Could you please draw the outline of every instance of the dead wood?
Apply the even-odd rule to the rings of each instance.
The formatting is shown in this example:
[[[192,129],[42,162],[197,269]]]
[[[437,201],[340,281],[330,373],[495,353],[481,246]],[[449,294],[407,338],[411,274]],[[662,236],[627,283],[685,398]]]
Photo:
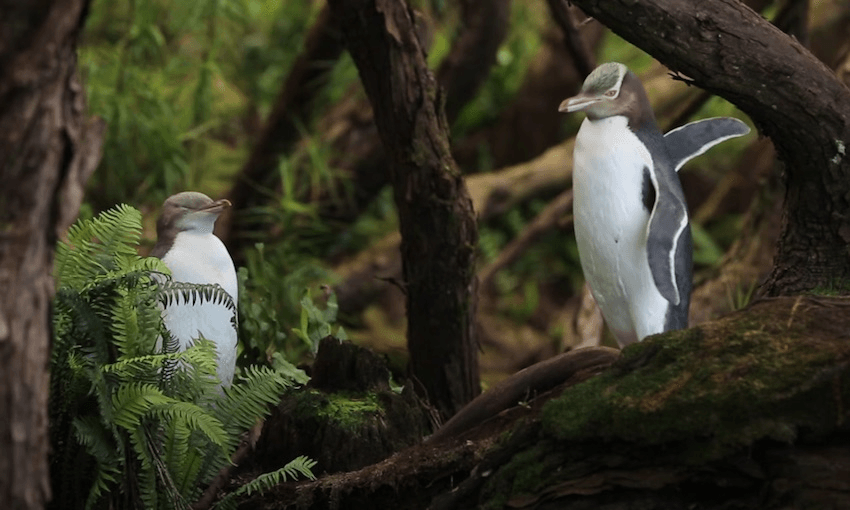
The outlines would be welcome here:
[[[520,235],[507,244],[495,259],[478,272],[481,291],[486,291],[491,285],[493,276],[500,270],[517,260],[525,251],[531,245],[544,234],[557,226],[564,227],[567,223],[564,219],[572,209],[573,197],[572,189],[568,189],[554,199],[527,225]]]
[[[569,141],[552,148],[535,160],[508,168],[496,173],[470,175],[465,180],[474,207],[480,221],[499,214],[532,197],[566,188],[570,182],[573,141]],[[386,279],[400,279],[401,272],[399,249],[400,237],[397,232],[389,235],[344,265],[336,268],[343,280],[335,288],[341,310],[349,313],[361,310],[386,284]]]
[[[585,380],[611,365],[619,356],[619,350],[601,347],[574,350],[549,358],[517,372],[480,395],[425,440],[426,445],[448,440],[455,440],[465,432],[483,423],[503,411],[523,402],[528,402],[559,385],[570,382],[574,379]]]
[[[591,293],[589,286],[585,283],[582,287],[581,292],[571,301],[570,305],[564,308],[559,321],[564,324],[564,332],[561,339],[561,349],[575,349],[598,346],[602,343],[604,328],[604,320],[600,310]]]
[[[739,308],[756,296],[760,284],[770,272],[779,232],[781,213],[781,191],[772,144],[767,140],[760,140],[749,148],[735,170],[724,177],[703,205],[694,215],[694,221],[710,218],[721,203],[735,193],[743,194],[742,202],[750,201],[750,206],[742,221],[743,226],[737,239],[724,256],[717,268],[707,279],[696,284],[692,294],[689,321],[692,326]]]

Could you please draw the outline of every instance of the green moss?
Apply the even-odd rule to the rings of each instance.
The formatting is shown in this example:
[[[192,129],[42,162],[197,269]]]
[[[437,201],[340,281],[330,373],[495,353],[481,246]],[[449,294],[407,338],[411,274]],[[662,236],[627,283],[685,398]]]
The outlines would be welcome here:
[[[544,432],[560,440],[577,441],[592,438],[623,440],[648,445],[664,443],[689,443],[681,452],[686,461],[700,462],[717,457],[762,437],[791,442],[800,430],[817,431],[833,426],[841,418],[829,401],[824,402],[823,391],[809,391],[817,386],[825,370],[850,354],[847,342],[826,341],[807,333],[818,326],[800,317],[795,306],[784,312],[765,306],[744,315],[716,322],[703,327],[657,336],[625,349],[621,360],[608,372],[572,389],[546,405],[542,417]]]
[[[556,469],[562,459],[556,459],[546,454],[549,449],[545,443],[540,443],[534,447],[519,453],[502,469],[501,468],[495,478],[488,483],[485,489],[485,496],[486,502],[482,507],[486,509],[496,509],[505,508],[509,495],[531,494],[548,480],[547,474]]]
[[[323,395],[315,411],[316,415],[320,418],[334,423],[341,428],[351,431],[356,431],[364,426],[364,422],[384,413],[383,409],[379,404],[377,395],[373,393],[368,393],[361,395],[341,394],[336,393]],[[312,392],[314,396],[321,394],[318,392]]]

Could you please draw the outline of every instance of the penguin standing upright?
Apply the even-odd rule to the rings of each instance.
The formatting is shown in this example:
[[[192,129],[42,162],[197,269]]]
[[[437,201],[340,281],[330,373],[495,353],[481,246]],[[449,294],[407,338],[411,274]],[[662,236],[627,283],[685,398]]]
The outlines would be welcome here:
[[[214,224],[221,213],[232,204],[226,199],[214,201],[204,194],[196,192],[182,192],[169,197],[164,203],[162,211],[157,223],[157,242],[150,255],[159,258],[171,270],[172,281],[197,284],[218,284],[232,298],[234,309],[237,303],[238,290],[236,273],[232,259],[222,241],[213,234]],[[186,300],[179,296],[169,302],[163,309],[163,321],[172,336],[178,341],[180,350],[186,350],[200,336],[215,343],[218,358],[217,373],[222,385],[230,386],[234,374],[237,348],[236,312],[219,299],[209,299],[207,295],[201,294],[192,299]]]
[[[661,135],[643,86],[635,75],[620,63],[606,63],[594,70],[586,79],[578,95],[562,101],[558,111],[569,113],[583,111],[587,113],[576,138],[573,163],[574,224],[581,265],[586,279],[608,325],[622,347],[656,333],[687,327],[692,277],[692,242],[686,202],[677,173],[684,163],[722,141],[747,134],[750,130],[742,121],[731,118],[713,118],[694,122]]]

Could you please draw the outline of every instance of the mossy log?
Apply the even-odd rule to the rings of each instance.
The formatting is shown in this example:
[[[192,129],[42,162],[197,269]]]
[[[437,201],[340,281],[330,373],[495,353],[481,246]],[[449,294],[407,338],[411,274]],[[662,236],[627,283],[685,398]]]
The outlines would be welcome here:
[[[656,336],[625,349],[620,359],[601,375],[567,389],[557,398],[510,410],[500,418],[501,427],[483,426],[445,442],[415,446],[359,471],[331,475],[312,482],[283,484],[245,503],[244,508],[449,508],[669,509],[850,508],[850,435],[847,428],[850,388],[850,299],[811,296],[763,299],[744,310],[695,328]]]

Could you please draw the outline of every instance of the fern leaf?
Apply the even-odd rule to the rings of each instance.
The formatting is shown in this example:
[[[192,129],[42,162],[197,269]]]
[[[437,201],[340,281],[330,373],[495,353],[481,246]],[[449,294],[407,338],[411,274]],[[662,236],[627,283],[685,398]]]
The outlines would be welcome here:
[[[113,410],[112,421],[117,425],[129,431],[135,430],[139,426],[142,417],[156,407],[176,402],[165,395],[156,387],[149,384],[136,383],[121,385],[114,394],[111,402]]]
[[[213,507],[217,510],[235,510],[239,496],[244,495],[248,496],[259,491],[260,493],[288,480],[298,479],[299,475],[314,481],[315,477],[311,470],[316,465],[316,461],[312,460],[305,456],[299,456],[294,459],[281,468],[274,471],[262,474],[253,480],[245,484],[235,491],[229,494],[220,501]]]

